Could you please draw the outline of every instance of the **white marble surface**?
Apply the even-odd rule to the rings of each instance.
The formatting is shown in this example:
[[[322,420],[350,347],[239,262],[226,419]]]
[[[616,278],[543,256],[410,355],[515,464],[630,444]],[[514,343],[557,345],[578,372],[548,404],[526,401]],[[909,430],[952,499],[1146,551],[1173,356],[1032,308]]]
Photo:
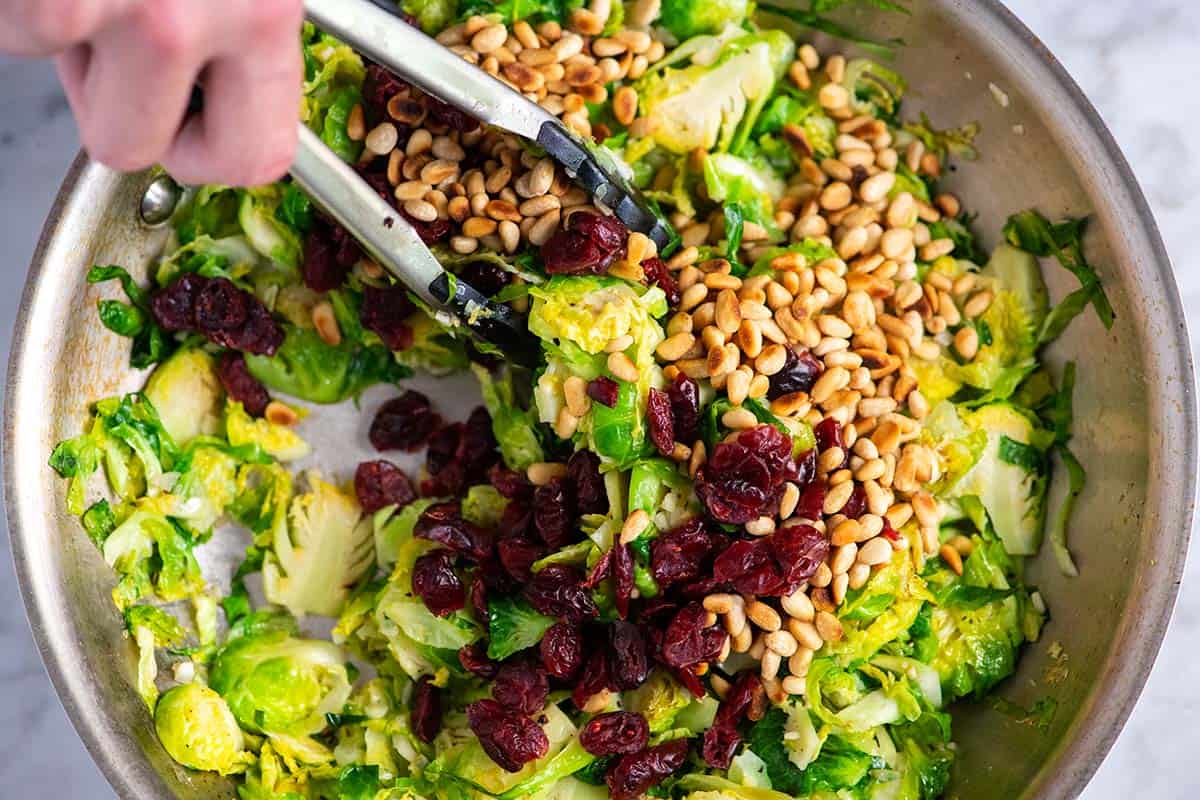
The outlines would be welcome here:
[[[1129,158],[1155,210],[1172,257],[1193,330],[1200,330],[1200,254],[1192,239],[1200,213],[1200,148],[1190,129],[1200,118],[1200,47],[1200,4],[1193,0],[1108,0],[1102,3],[1067,0],[1008,0],[1010,6],[1043,38],[1094,101]],[[1200,659],[1195,658],[1200,626],[1200,561],[1191,560],[1170,632],[1143,696],[1107,761],[1083,795],[1086,800],[1122,800],[1127,797],[1200,798],[1200,774],[1194,759],[1200,735]],[[5,356],[25,270],[44,217],[77,144],[74,129],[51,69],[46,64],[0,60],[0,204],[0,350]],[[15,586],[10,559],[0,557],[0,797],[104,798],[113,795],[74,733],[51,688],[29,634]]]

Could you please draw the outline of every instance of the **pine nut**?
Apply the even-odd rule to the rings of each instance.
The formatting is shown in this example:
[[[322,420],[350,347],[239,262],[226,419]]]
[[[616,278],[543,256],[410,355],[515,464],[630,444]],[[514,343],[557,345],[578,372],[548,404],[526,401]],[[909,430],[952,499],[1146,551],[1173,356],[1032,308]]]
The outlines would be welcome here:
[[[761,674],[764,681],[774,679],[777,675],[782,663],[781,657],[778,653],[769,650],[764,652],[761,658]]]
[[[506,253],[511,253],[515,252],[518,246],[520,237],[520,230],[516,223],[508,218],[499,223],[498,232],[503,248]]]
[[[424,200],[415,199],[405,201],[404,206],[404,211],[410,216],[422,222],[431,222],[439,218],[436,206]]]
[[[717,614],[727,614],[733,608],[735,596],[727,593],[714,593],[705,597],[702,602],[703,607],[707,610]]]
[[[984,290],[972,296],[963,307],[963,314],[967,317],[973,319],[980,316],[987,311],[991,304],[993,297],[991,290]]]
[[[312,308],[311,318],[320,337],[326,344],[336,347],[342,342],[342,336],[332,305],[329,301],[321,301]]]
[[[854,486],[853,482],[847,481],[831,488],[826,495],[823,506],[823,513],[826,515],[831,515],[839,512],[843,508],[853,492]]]
[[[891,559],[893,550],[889,542],[882,538],[875,538],[862,545],[858,552],[857,561],[870,567],[888,563]]]
[[[775,532],[776,528],[774,520],[771,517],[763,516],[745,524],[746,531],[752,535],[757,536],[767,536]]]
[[[823,644],[824,640],[813,622],[802,621],[794,618],[788,622],[788,629],[801,647],[813,651],[819,650]],[[814,613],[814,621],[816,617]]]
[[[769,633],[764,636],[764,641],[768,650],[774,652],[783,658],[787,658],[794,654],[798,648],[797,640],[786,630],[777,630]]]
[[[781,598],[781,605],[784,611],[792,618],[804,622],[812,621],[815,613],[810,599],[802,590],[798,590]]]
[[[607,361],[607,365],[610,372],[618,378],[624,381],[632,383],[636,383],[639,377],[639,370],[624,352],[614,352],[609,355]]]
[[[557,436],[561,439],[570,439],[575,433],[578,427],[580,421],[578,417],[571,413],[568,408],[562,407],[556,417],[554,425],[554,430]]]
[[[648,526],[650,521],[647,512],[642,509],[636,509],[625,519],[620,532],[619,540],[620,544],[629,544],[639,538]]]
[[[761,629],[769,632],[778,631],[781,627],[782,621],[778,613],[771,607],[756,599],[745,602],[745,610],[747,618]]]
[[[539,247],[548,242],[560,225],[561,213],[557,208],[552,208],[544,213],[529,229],[528,238],[531,244]]]
[[[938,550],[939,555],[944,562],[948,565],[955,574],[961,576],[963,573],[963,568],[962,557],[958,550],[948,543],[940,546]]]
[[[527,467],[527,478],[536,486],[543,486],[549,484],[553,479],[566,477],[566,464],[562,463],[540,462],[536,462]]]
[[[577,417],[583,417],[591,408],[591,399],[587,393],[587,382],[578,376],[570,376],[564,382],[564,394],[567,408]]]
[[[800,492],[796,484],[789,482],[785,485],[784,491],[780,503],[780,517],[785,520],[790,518],[795,511],[800,497]]]
[[[269,402],[264,411],[264,416],[266,420],[272,424],[290,427],[296,424],[299,420],[299,415],[290,406],[278,401],[273,400]]]
[[[831,613],[827,611],[822,611],[817,613],[815,623],[816,628],[821,637],[825,641],[835,642],[841,640],[843,636],[843,629],[839,620]]]
[[[721,421],[724,426],[732,430],[744,430],[756,427],[758,424],[758,420],[752,412],[741,407],[728,410],[721,416]]]

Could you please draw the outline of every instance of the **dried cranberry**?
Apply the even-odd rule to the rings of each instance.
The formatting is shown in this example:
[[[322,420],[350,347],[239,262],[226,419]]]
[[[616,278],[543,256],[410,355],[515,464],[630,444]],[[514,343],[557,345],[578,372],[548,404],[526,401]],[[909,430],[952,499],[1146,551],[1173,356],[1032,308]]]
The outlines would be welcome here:
[[[811,526],[805,525],[789,525],[778,530],[767,539],[775,558],[781,569],[785,585],[783,592],[790,592],[812,576],[829,555],[829,541],[824,535]]]
[[[461,442],[465,427],[464,423],[452,423],[436,428],[428,438],[426,466],[430,473],[437,474],[443,471],[456,460],[459,446]]]
[[[489,681],[495,677],[500,666],[486,655],[486,646],[477,642],[465,646],[458,651],[459,662],[465,670],[476,676]]]
[[[699,387],[695,381],[680,372],[668,387],[667,392],[670,399],[675,429],[675,439],[687,443],[695,442],[698,432],[700,411],[699,404]]]
[[[283,329],[257,298],[250,297],[249,312],[244,325],[233,330],[225,331],[213,331],[206,334],[212,343],[257,355],[272,356],[283,343],[285,336]]]
[[[624,254],[629,232],[617,218],[596,213],[580,212],[571,215],[564,227],[555,233],[540,248],[546,272],[550,274],[564,274],[575,275],[604,273],[613,262]]]
[[[726,640],[726,631],[706,624],[707,613],[700,603],[691,603],[679,610],[664,631],[661,652],[663,660],[669,667],[686,667],[715,660],[719,655]]]
[[[647,285],[656,285],[665,293],[668,304],[673,307],[680,302],[681,294],[677,283],[663,260],[657,256],[641,261],[641,266],[645,275]]]
[[[784,482],[796,477],[796,466],[791,457],[791,441],[771,425],[760,425],[741,433],[735,441],[718,444],[697,477],[696,491],[710,516],[717,521],[732,524],[743,524],[764,515],[774,515]]]
[[[383,114],[389,100],[406,89],[409,85],[384,68],[376,63],[368,63],[366,69],[366,77],[363,83],[362,95],[364,104],[378,114]]]
[[[798,392],[809,393],[825,367],[807,349],[797,353],[789,348],[784,365],[779,371],[770,377],[767,398],[772,401],[786,395]]]
[[[824,419],[814,427],[814,433],[819,451],[823,453],[828,450],[836,447],[843,449],[842,426],[836,419],[830,417]],[[842,464],[835,468],[843,468],[848,460],[848,454]]]
[[[465,607],[466,595],[465,586],[453,569],[454,559],[453,555],[449,550],[439,549],[418,558],[413,566],[412,579],[413,593],[422,600],[429,610],[439,616],[446,616]]]
[[[466,709],[469,726],[490,758],[506,771],[517,772],[527,763],[542,757],[547,753],[549,746],[548,738],[542,728],[529,718],[506,709],[498,702],[489,698],[469,704]]]
[[[762,539],[752,541],[744,540],[735,542],[717,557],[714,563],[713,572],[715,578],[730,585],[738,593],[774,595],[780,594],[785,585],[785,579],[768,542]]]
[[[516,581],[523,583],[528,581],[532,574],[532,564],[547,554],[547,548],[541,544],[521,536],[508,536],[497,542],[497,554],[506,572]]]
[[[742,671],[734,683],[720,703],[714,721],[714,726],[737,725],[745,716],[755,722],[761,718],[765,710],[765,690],[760,676],[752,671]]]
[[[674,427],[674,417],[671,402],[667,393],[651,388],[649,392],[647,403],[647,419],[650,438],[661,455],[670,456],[674,449],[675,438]]]
[[[637,800],[651,788],[681,768],[686,761],[688,750],[687,739],[676,739],[632,754],[625,755],[607,772],[606,780],[612,800]]]
[[[584,642],[578,627],[559,622],[552,626],[547,630],[540,643],[539,648],[542,663],[550,676],[566,681],[572,680],[582,667],[584,660]]]
[[[508,285],[510,281],[510,273],[497,265],[486,261],[475,261],[462,265],[457,274],[459,278],[472,288],[487,297],[492,297]]]
[[[589,753],[601,758],[613,755],[622,755],[636,753],[646,747],[649,739],[649,726],[646,720],[641,714],[627,711],[614,711],[597,715],[587,723],[579,734],[580,745]]]
[[[706,696],[707,692],[697,673],[699,665],[690,667],[680,668],[671,670],[671,674],[696,698],[702,698]]]
[[[511,500],[526,500],[532,496],[533,486],[522,473],[507,469],[500,464],[496,464],[488,472],[489,483],[505,498]]]
[[[497,576],[507,579],[496,559],[490,559],[482,565],[476,578],[472,583],[469,595],[470,605],[477,618],[487,624],[488,620],[488,606],[487,597],[488,587],[497,582]],[[510,588],[505,585],[504,589]]]
[[[581,514],[606,514],[610,508],[603,476],[599,471],[600,461],[598,456],[589,450],[578,450],[570,458],[567,465],[567,483],[575,500],[576,513]]]
[[[434,434],[428,445],[426,466],[430,476],[422,485],[422,492],[427,495],[458,495],[467,485],[486,481],[488,470],[497,462],[496,441],[493,434],[490,416],[483,407],[477,407],[466,422],[445,426]]]
[[[443,544],[459,555],[478,562],[484,561],[492,551],[492,543],[487,532],[462,518],[459,504],[454,501],[430,506],[419,517],[414,527],[414,536]]]
[[[429,676],[422,676],[416,683],[411,703],[411,726],[416,736],[421,740],[427,743],[431,743],[441,728],[442,712],[440,689],[431,682]]]
[[[451,231],[449,220],[438,219],[428,222],[415,218],[401,208],[400,214],[418,235],[422,242],[429,246],[436,244],[447,237]]]
[[[302,276],[304,284],[313,291],[322,292],[332,291],[342,286],[352,266],[362,256],[356,242],[351,247],[352,237],[343,238],[334,231],[345,230],[318,221],[306,235],[303,250]]]
[[[588,396],[595,401],[610,408],[615,407],[619,396],[619,385],[612,379],[606,376],[599,376],[589,382],[587,390]]]
[[[701,746],[701,755],[705,762],[710,766],[717,769],[728,769],[742,739],[736,728],[731,725],[718,725],[710,726],[703,734]]]
[[[354,482],[356,496],[364,512],[373,513],[385,507],[393,505],[401,507],[413,501],[416,495],[410,480],[396,465],[384,460],[362,462],[356,469]]]
[[[608,632],[611,651],[609,669],[616,689],[625,690],[635,689],[645,681],[650,669],[650,658],[646,641],[638,625],[618,619],[610,625]]]
[[[866,511],[866,495],[865,490],[861,484],[856,483],[850,496],[840,512],[849,518],[856,519],[860,518]]]
[[[536,574],[523,591],[523,595],[535,609],[544,614],[556,617],[569,622],[579,623],[598,615],[598,609],[589,592],[581,586],[583,576],[574,568],[566,565],[552,564]]]
[[[796,477],[794,481],[799,487],[803,488],[813,481],[816,475],[818,458],[815,446],[807,450],[795,457],[796,471]]]
[[[569,542],[574,515],[572,500],[562,479],[556,478],[535,490],[533,505],[535,526],[540,537],[552,550],[558,550]]]
[[[883,520],[883,528],[880,534],[894,542],[900,540],[901,536],[894,528],[888,518],[884,515]]]
[[[825,482],[818,480],[813,480],[803,491],[796,507],[795,515],[801,518],[815,521],[821,519],[827,488]]]
[[[151,312],[159,326],[170,332],[195,330],[195,304],[197,296],[208,280],[194,273],[185,273],[168,285],[156,293],[151,302]]]
[[[512,500],[506,505],[501,517],[498,529],[504,538],[519,538],[531,540],[536,537],[533,511],[529,504],[523,500]]]
[[[369,438],[373,446],[380,451],[397,449],[415,451],[425,444],[441,423],[441,417],[433,411],[429,399],[421,393],[409,390],[402,395],[383,404],[376,413],[369,432]]]
[[[542,666],[529,661],[510,661],[501,665],[491,689],[493,697],[505,707],[527,715],[535,714],[544,708],[549,691],[547,672]]]
[[[630,600],[634,586],[634,565],[632,553],[629,545],[617,543],[612,547],[612,573],[615,605],[619,618],[624,619],[628,616]]]
[[[704,575],[715,551],[725,543],[725,539],[708,531],[703,520],[696,516],[654,540],[651,545],[650,570],[657,584],[664,589],[676,584],[693,581]]]
[[[242,404],[247,413],[255,417],[261,417],[270,401],[270,397],[265,387],[249,373],[243,356],[236,352],[227,352],[222,355],[217,364],[217,375],[222,386],[230,398]]]
[[[584,670],[572,692],[572,700],[577,707],[582,709],[593,695],[611,688],[612,682],[609,665],[609,657],[603,649],[597,648],[587,660]]]
[[[377,334],[386,346],[393,351],[400,351],[411,347],[413,340],[413,330],[406,322],[416,309],[403,286],[393,286],[382,289],[364,285],[359,317],[364,328]]]
[[[612,570],[613,560],[613,550],[609,548],[592,567],[586,578],[581,585],[585,588],[590,589],[595,589],[608,577]]]
[[[479,121],[457,108],[447,104],[429,95],[425,95],[422,100],[428,110],[431,120],[438,124],[466,134],[479,128]]]
[[[247,295],[226,278],[212,279],[197,293],[195,303],[195,323],[198,330],[207,335],[213,332],[237,330],[246,323],[249,313],[249,301]]]

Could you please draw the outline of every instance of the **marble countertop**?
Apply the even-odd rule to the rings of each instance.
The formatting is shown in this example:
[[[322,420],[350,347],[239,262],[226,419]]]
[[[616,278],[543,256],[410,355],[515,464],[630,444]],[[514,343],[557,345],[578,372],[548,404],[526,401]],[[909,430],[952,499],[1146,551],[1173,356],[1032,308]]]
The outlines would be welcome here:
[[[1124,150],[1150,199],[1172,257],[1192,329],[1200,331],[1200,255],[1192,238],[1200,211],[1200,152],[1186,124],[1200,118],[1200,97],[1195,76],[1200,70],[1200,6],[1192,0],[1109,0],[1103,3],[1032,0],[1007,0],[1008,4],[1050,47],[1094,102]],[[0,351],[7,361],[10,333],[27,265],[47,210],[79,143],[66,104],[49,65],[0,59],[0,197],[3,203],[0,227]],[[1200,772],[1195,769],[1196,742],[1200,739],[1200,661],[1195,656],[1200,627],[1200,559],[1190,561],[1173,622],[1146,689],[1117,743],[1083,796],[1084,800],[1121,800],[1130,796],[1180,798],[1200,796]],[[114,796],[71,727],[51,687],[29,633],[9,557],[0,557],[0,797],[106,798]]]

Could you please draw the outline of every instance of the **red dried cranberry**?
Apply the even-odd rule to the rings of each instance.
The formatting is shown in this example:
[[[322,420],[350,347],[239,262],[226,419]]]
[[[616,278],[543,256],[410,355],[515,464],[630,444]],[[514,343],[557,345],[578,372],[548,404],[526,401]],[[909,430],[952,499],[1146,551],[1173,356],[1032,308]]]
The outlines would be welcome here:
[[[667,391],[670,398],[675,428],[675,439],[689,445],[697,439],[700,413],[699,388],[695,381],[680,372],[668,387]]]
[[[708,531],[703,520],[696,516],[654,540],[651,545],[650,570],[657,584],[664,589],[676,584],[693,581],[704,575],[715,551],[726,543],[725,539]]]
[[[797,505],[795,515],[801,518],[815,521],[821,519],[827,488],[825,482],[818,480],[813,480],[803,491]]]
[[[728,769],[742,739],[736,728],[731,725],[718,725],[710,726],[703,734],[701,746],[701,756],[708,765],[717,769]]]
[[[651,788],[681,768],[686,761],[688,750],[687,739],[676,739],[636,753],[623,756],[607,773],[606,780],[612,800],[637,800]]]
[[[151,300],[152,315],[159,326],[170,332],[195,330],[195,306],[196,298],[200,291],[207,283],[206,279],[194,273],[185,273],[168,285],[156,293]]]
[[[463,668],[472,674],[485,680],[490,680],[495,677],[500,666],[487,656],[486,646],[477,642],[465,646],[458,651],[459,661]]]
[[[437,428],[428,439],[426,465],[429,472],[435,475],[443,471],[456,460],[459,446],[461,442],[465,427],[465,423],[451,423]]]
[[[382,66],[374,63],[368,63],[366,69],[366,77],[363,83],[362,93],[364,105],[384,118],[388,101],[394,96],[409,88],[407,84]]]
[[[672,669],[671,673],[695,698],[702,698],[706,696],[707,692],[697,673],[697,666],[682,668]]]
[[[354,482],[356,496],[364,512],[373,513],[385,507],[393,505],[401,507],[413,501],[416,495],[410,480],[396,465],[384,460],[362,462],[356,469]]]
[[[719,655],[728,635],[723,630],[706,624],[707,613],[700,603],[691,603],[679,610],[664,632],[661,650],[663,660],[669,667],[686,667],[715,660]]]
[[[532,496],[533,486],[523,474],[506,468],[500,464],[496,464],[488,472],[489,483],[505,498],[511,500],[526,500]]]
[[[305,285],[314,291],[321,292],[331,291],[342,286],[350,270],[362,255],[357,244],[349,235],[342,236],[339,232],[345,232],[340,226],[332,226],[317,220],[306,236],[303,249],[302,277]]]
[[[610,508],[603,477],[599,471],[600,461],[599,456],[588,450],[578,450],[570,458],[567,465],[567,483],[575,500],[576,513],[581,514],[606,514]]]
[[[496,583],[498,575],[503,579],[507,579],[497,559],[490,559],[480,566],[480,570],[471,586],[469,594],[470,605],[477,618],[487,624],[488,619],[488,606],[487,597],[488,587]],[[510,588],[505,585],[504,589]]]
[[[647,644],[638,626],[632,623],[617,619],[609,627],[610,662],[609,666],[612,679],[616,689],[623,690],[635,689],[646,680],[650,667],[650,659]]]
[[[528,581],[532,574],[532,564],[547,554],[547,548],[543,545],[526,538],[517,536],[508,536],[497,543],[497,554],[506,572],[516,581],[523,583]]]
[[[400,214],[406,221],[415,230],[422,242],[429,246],[436,244],[447,237],[452,229],[448,220],[437,219],[428,222],[417,219],[401,209]]]
[[[861,484],[856,483],[850,496],[840,512],[849,518],[856,519],[860,518],[866,511],[867,506],[865,490]]]
[[[414,536],[443,544],[459,555],[478,562],[484,561],[492,552],[492,543],[487,532],[462,518],[459,504],[454,501],[430,506],[419,517],[414,527]]]
[[[736,726],[745,716],[755,722],[761,718],[765,710],[765,690],[759,675],[751,671],[742,671],[734,683],[720,703],[714,721],[714,726]]]
[[[416,309],[409,297],[406,289],[400,286],[394,286],[383,288],[364,286],[359,316],[364,328],[377,334],[386,346],[393,351],[401,351],[411,347],[413,340],[413,330],[406,322]]]
[[[517,499],[509,502],[502,513],[498,529],[505,538],[520,538],[532,540],[536,535],[532,509],[526,501]]]
[[[217,375],[222,386],[230,398],[242,404],[247,413],[255,417],[261,417],[270,401],[270,397],[265,387],[249,373],[242,354],[235,352],[225,352],[217,363]]]
[[[809,393],[824,368],[821,362],[806,349],[798,353],[789,348],[784,366],[779,371],[770,377],[767,398],[772,401],[786,395],[798,392]]]
[[[771,425],[761,425],[741,433],[736,441],[718,444],[697,477],[696,491],[710,516],[717,521],[732,524],[743,524],[764,515],[774,515],[783,483],[796,477],[796,464],[791,458],[791,444],[789,439]]]
[[[410,715],[413,732],[422,741],[428,743],[432,742],[441,728],[442,712],[440,689],[432,683],[429,676],[422,676],[417,682],[414,690]]]
[[[883,518],[883,528],[880,534],[894,542],[900,540],[901,536],[894,528],[891,524],[889,519],[885,516]]]
[[[580,212],[571,215],[565,227],[557,231],[540,247],[546,273],[575,275],[604,273],[613,261],[624,255],[629,230],[615,217],[594,213]]]
[[[215,332],[233,331],[241,327],[246,323],[249,313],[249,300],[247,295],[226,278],[212,279],[197,293],[195,303],[195,321],[197,329],[206,335]]]
[[[632,553],[629,545],[617,543],[612,547],[612,573],[615,605],[619,618],[624,619],[628,616],[630,600],[634,586],[634,565]]]
[[[491,297],[499,292],[509,284],[511,277],[510,273],[495,264],[484,261],[477,261],[464,264],[457,273],[459,278],[472,288],[487,297]]]
[[[587,660],[584,670],[572,692],[572,700],[577,707],[583,709],[590,697],[600,692],[612,688],[612,681],[610,673],[608,656],[602,648],[596,648]]]
[[[441,417],[433,411],[429,399],[421,393],[409,390],[402,395],[383,404],[376,413],[369,432],[369,438],[373,446],[380,451],[397,449],[415,451],[425,444],[433,433],[441,424]]]
[[[681,294],[677,284],[663,260],[657,257],[653,257],[642,261],[641,266],[645,275],[647,285],[656,285],[663,290],[669,305],[673,307],[681,301]]]
[[[465,586],[453,569],[454,559],[453,555],[449,550],[439,549],[418,558],[413,566],[412,579],[413,593],[422,600],[429,610],[439,616],[446,616],[465,607],[466,599]]]
[[[783,591],[790,592],[812,576],[829,555],[829,541],[824,535],[811,526],[805,525],[789,525],[778,530],[767,539],[777,562],[781,568],[785,585]]]
[[[612,379],[606,376],[599,376],[588,383],[587,393],[590,398],[610,408],[615,407],[619,396],[619,385]]]
[[[824,419],[814,427],[814,432],[818,449],[822,453],[834,447],[843,449],[842,426],[836,419],[830,417]],[[842,468],[848,460],[848,454],[842,465],[836,468]]]
[[[560,680],[568,681],[574,678],[584,664],[584,645],[582,635],[577,627],[560,622],[550,627],[541,640],[539,648],[542,663],[549,675]]]
[[[468,485],[484,481],[491,466],[497,462],[496,441],[493,434],[490,416],[483,407],[477,407],[465,423],[445,426],[434,435],[428,445],[426,467],[431,477],[421,485],[425,495],[458,495]]]
[[[557,478],[544,485],[537,488],[534,495],[533,507],[535,524],[539,537],[553,550],[557,550],[567,544],[571,538],[571,530],[574,517],[571,498],[563,480]]]
[[[796,471],[796,477],[794,481],[799,487],[804,488],[816,477],[818,455],[815,447],[807,450],[795,457]]]
[[[430,95],[425,95],[422,100],[429,112],[429,116],[433,122],[463,133],[467,133],[476,130],[479,126],[479,121],[457,108],[447,104]]]
[[[547,672],[543,667],[530,661],[510,661],[501,665],[492,687],[492,695],[496,700],[507,708],[529,715],[539,712],[544,708],[549,691]]]
[[[662,455],[670,456],[674,449],[675,438],[672,405],[667,393],[651,388],[649,392],[647,403],[647,417],[648,429],[651,441]]]
[[[261,302],[247,294],[250,299],[248,308],[249,312],[244,325],[233,330],[225,331],[214,331],[206,334],[210,341],[216,344],[253,354],[269,356],[274,355],[283,342],[285,337],[283,329]]]
[[[567,565],[551,564],[536,574],[523,591],[523,595],[537,611],[550,616],[557,617],[568,622],[580,623],[598,615],[598,609],[589,592],[580,585],[584,577],[575,569]]]
[[[612,570],[613,556],[613,551],[610,547],[593,566],[589,572],[586,578],[581,585],[587,589],[595,589],[608,577]]]
[[[736,541],[716,558],[713,568],[714,577],[719,581],[730,584],[738,593],[774,595],[779,594],[785,586],[785,579],[768,542],[761,539]]]
[[[600,758],[615,755],[622,755],[636,753],[646,747],[649,737],[649,726],[646,720],[641,714],[627,711],[614,711],[597,715],[587,723],[579,734],[579,742],[585,751]]]
[[[517,772],[527,763],[545,756],[549,747],[548,738],[542,728],[527,717],[507,710],[495,700],[485,699],[470,704],[466,708],[469,726],[490,758],[506,771]]]

